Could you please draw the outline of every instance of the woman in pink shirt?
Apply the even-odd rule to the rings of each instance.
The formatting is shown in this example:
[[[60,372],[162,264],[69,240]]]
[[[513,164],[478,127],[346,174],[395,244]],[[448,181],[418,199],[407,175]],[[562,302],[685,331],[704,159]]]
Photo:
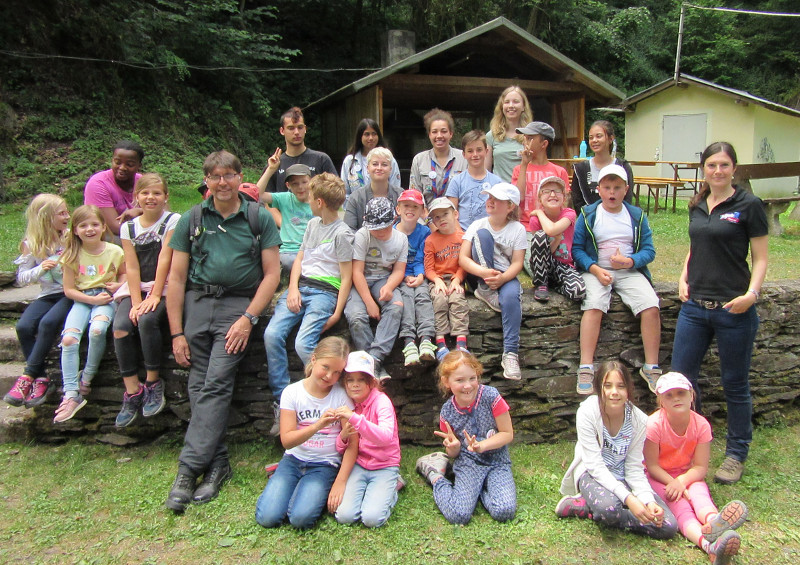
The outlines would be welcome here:
[[[336,518],[339,523],[350,524],[361,520],[366,527],[380,527],[387,521],[398,498],[398,486],[403,484],[399,474],[401,455],[395,410],[391,400],[380,389],[380,383],[375,377],[375,361],[369,354],[363,351],[349,353],[343,381],[346,392],[355,405],[354,411],[345,406],[338,409],[336,414],[342,419],[342,430],[336,441],[337,450],[343,453],[350,441],[359,441],[356,463],[348,479],[342,501],[336,512]]]

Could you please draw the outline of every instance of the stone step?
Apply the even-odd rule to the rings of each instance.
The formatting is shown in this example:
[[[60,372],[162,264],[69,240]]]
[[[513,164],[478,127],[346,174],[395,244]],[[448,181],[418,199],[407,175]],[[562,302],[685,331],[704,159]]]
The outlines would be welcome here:
[[[4,396],[11,388],[17,379],[22,373],[25,367],[24,363],[0,363],[0,397]]]
[[[0,362],[24,362],[25,359],[19,344],[14,326],[9,324],[0,324]]]
[[[20,288],[9,286],[3,287],[0,291],[0,318],[15,320],[24,310],[26,306],[36,298],[41,290],[38,284],[37,284]]]

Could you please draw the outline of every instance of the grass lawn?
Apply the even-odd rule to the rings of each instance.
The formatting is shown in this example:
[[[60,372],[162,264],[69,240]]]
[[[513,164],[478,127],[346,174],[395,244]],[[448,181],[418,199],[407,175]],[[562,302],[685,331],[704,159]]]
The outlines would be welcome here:
[[[654,241],[657,253],[655,261],[649,266],[655,281],[676,283],[689,247],[687,228],[688,224],[687,201],[678,201],[678,212],[661,212],[648,216],[654,235]],[[800,243],[800,222],[787,219],[790,212],[786,212],[781,219],[786,232],[782,236],[770,238],[769,247],[769,264],[767,280],[793,279],[800,271],[800,253],[797,248]],[[0,270],[13,270],[12,262],[18,256],[18,244],[25,231],[24,206],[18,205],[8,205],[0,207],[0,221],[4,227],[0,231]],[[180,186],[170,188],[170,208],[178,212],[184,212],[200,199],[194,187]],[[71,209],[82,203],[82,193],[74,190],[69,192],[67,198]],[[245,178],[252,179],[257,178],[259,171],[245,170]]]
[[[235,475],[218,499],[204,506],[191,506],[182,517],[164,509],[163,502],[175,473],[180,442],[177,438],[142,447],[122,448],[73,442],[58,446],[8,444],[0,446],[0,509],[0,563],[306,563],[456,563],[460,562],[570,564],[603,562],[608,565],[638,563],[708,564],[707,556],[680,536],[670,541],[656,541],[600,527],[588,520],[556,518],[553,512],[561,477],[572,456],[572,443],[530,446],[516,445],[511,449],[518,492],[518,515],[511,523],[497,524],[480,506],[469,526],[449,526],[434,505],[430,487],[412,470],[416,458],[429,450],[404,447],[402,473],[409,481],[388,524],[378,530],[340,526],[328,515],[312,531],[298,532],[287,526],[268,531],[254,523],[254,505],[265,483],[262,465],[279,457],[281,452],[270,443],[249,443],[230,446]],[[733,486],[711,485],[712,494],[720,506],[732,498],[744,500],[750,508],[750,519],[740,530],[744,541],[737,564],[797,563],[800,558],[800,470],[797,465],[800,448],[800,426],[757,429],[744,480]],[[712,468],[722,460],[723,441],[718,439],[712,447]]]

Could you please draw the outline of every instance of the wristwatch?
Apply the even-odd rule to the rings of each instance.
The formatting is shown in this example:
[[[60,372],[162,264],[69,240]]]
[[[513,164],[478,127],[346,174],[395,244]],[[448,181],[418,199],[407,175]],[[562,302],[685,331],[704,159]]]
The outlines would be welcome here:
[[[245,317],[249,320],[252,326],[254,326],[258,324],[259,318],[258,316],[253,315],[248,312],[245,311],[243,315]]]

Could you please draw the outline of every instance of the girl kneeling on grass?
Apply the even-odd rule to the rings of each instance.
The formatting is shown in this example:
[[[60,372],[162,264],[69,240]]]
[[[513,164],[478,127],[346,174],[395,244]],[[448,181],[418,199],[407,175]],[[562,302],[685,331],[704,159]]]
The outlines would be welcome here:
[[[117,427],[126,427],[135,421],[140,411],[145,418],[155,415],[165,408],[164,386],[159,374],[163,351],[162,328],[166,321],[166,301],[162,300],[172,257],[172,250],[168,245],[180,215],[165,210],[168,199],[167,185],[159,174],[149,173],[142,176],[136,184],[135,195],[138,205],[143,211],[142,215],[122,225],[120,231],[126,266],[127,284],[115,295],[119,302],[118,311],[113,324],[115,349],[126,391],[123,396],[123,404],[115,423]],[[138,375],[139,352],[141,352],[146,373],[146,384],[140,383]]]
[[[26,211],[27,224],[25,238],[20,244],[20,257],[14,261],[17,266],[16,282],[19,287],[38,282],[42,290],[35,301],[26,308],[15,327],[26,361],[24,372],[5,396],[4,401],[13,406],[24,406],[28,408],[40,405],[45,399],[50,386],[50,380],[45,373],[45,358],[63,327],[64,321],[73,303],[65,296],[62,283],[62,269],[58,261],[63,249],[64,238],[69,222],[69,211],[66,203],[61,197],[51,194],[39,194],[32,201]]]
[[[483,366],[472,354],[457,349],[446,355],[439,366],[439,389],[453,395],[445,402],[440,413],[440,430],[433,433],[442,438],[446,453],[438,452],[421,457],[417,460],[416,469],[433,487],[434,500],[445,518],[452,524],[466,524],[470,521],[479,498],[493,519],[503,522],[514,518],[516,510],[516,490],[511,468],[508,445],[513,440],[513,428],[508,405],[495,388],[480,383]],[[453,458],[453,472],[456,478],[452,484],[445,476],[449,458]]]
[[[61,344],[61,360],[64,397],[55,414],[54,423],[64,422],[72,418],[86,403],[85,396],[91,392],[91,381],[96,374],[106,346],[106,332],[114,317],[115,307],[112,297],[125,280],[125,267],[122,248],[102,239],[108,228],[99,209],[92,205],[82,205],[74,211],[70,230],[62,257],[64,292],[74,303],[66,319]],[[86,364],[79,381],[79,347],[82,336],[88,325],[89,331],[89,340]]]
[[[332,336],[321,340],[313,352],[305,370],[306,378],[283,389],[280,402],[280,439],[286,451],[257,502],[255,516],[257,523],[265,527],[277,527],[287,518],[292,526],[301,529],[311,528],[327,506],[333,514],[341,502],[349,475],[355,462],[358,450],[358,441],[352,438],[343,458],[336,450],[336,439],[342,428],[335,409],[344,406],[352,409],[353,405],[338,381],[346,365],[349,349],[347,342],[340,337]]]
[[[634,388],[629,371],[618,361],[608,361],[601,365],[594,379],[594,390],[598,392],[581,403],[576,415],[576,423],[578,439],[575,449],[575,457],[562,481],[560,492],[565,496],[557,503],[556,514],[560,518],[571,517],[590,518],[609,526],[659,539],[668,539],[674,536],[677,530],[675,517],[658,495],[653,492],[644,471],[643,450],[647,426],[647,416],[632,403]]]
[[[353,439],[358,441],[358,457],[347,482],[341,503],[336,512],[336,518],[339,523],[350,524],[361,520],[366,527],[380,527],[388,520],[397,501],[397,492],[400,481],[399,469],[401,454],[395,410],[390,398],[381,391],[380,382],[375,378],[375,359],[363,350],[349,354],[343,382],[347,395],[355,405],[354,409],[344,406],[335,411],[342,421],[342,431],[337,438],[336,445],[338,451],[343,454]]]
[[[709,554],[710,561],[716,565],[727,564],[738,551],[741,541],[736,529],[746,521],[747,511],[745,504],[739,501],[731,501],[719,512],[713,502],[705,479],[710,459],[711,427],[706,419],[693,410],[694,392],[691,383],[681,373],[671,372],[661,376],[655,385],[660,409],[650,416],[647,423],[647,437],[644,448],[645,461],[650,484],[655,492],[664,499],[676,517],[679,529],[684,536]]]

